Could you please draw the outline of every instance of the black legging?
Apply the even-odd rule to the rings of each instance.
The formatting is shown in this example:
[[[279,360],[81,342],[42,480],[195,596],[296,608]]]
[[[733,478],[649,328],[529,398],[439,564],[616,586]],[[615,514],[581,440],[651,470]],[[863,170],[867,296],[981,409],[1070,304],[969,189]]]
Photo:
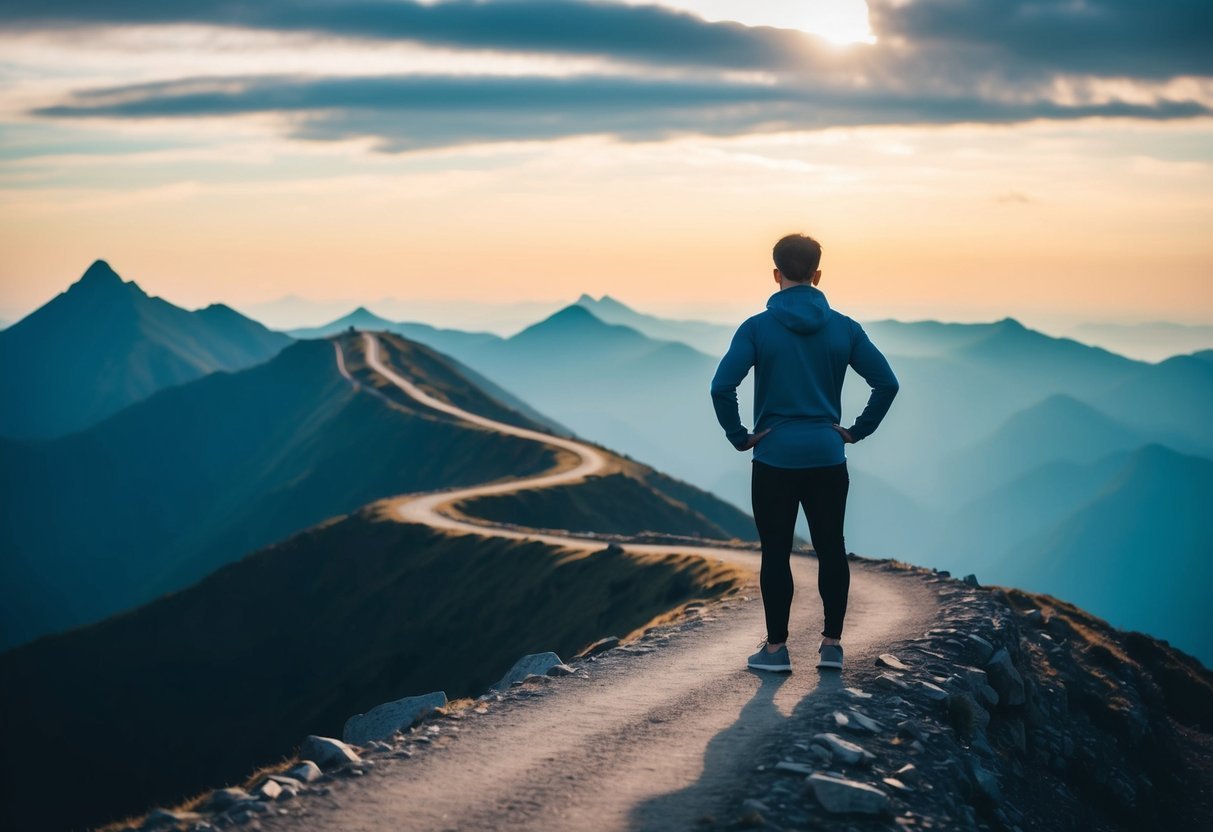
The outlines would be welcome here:
[[[773,644],[787,641],[790,610],[794,587],[789,561],[799,507],[803,506],[819,563],[818,586],[824,609],[824,637],[841,638],[849,588],[849,570],[844,543],[843,529],[849,479],[846,463],[810,468],[779,468],[754,460],[752,464],[752,501],[753,513],[762,548],[760,583],[766,620],[768,642]]]

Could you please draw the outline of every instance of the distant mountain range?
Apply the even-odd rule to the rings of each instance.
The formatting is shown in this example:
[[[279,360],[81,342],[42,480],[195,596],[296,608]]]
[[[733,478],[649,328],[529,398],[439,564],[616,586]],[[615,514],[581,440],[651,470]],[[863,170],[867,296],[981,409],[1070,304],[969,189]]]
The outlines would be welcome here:
[[[0,333],[0,402],[0,437],[39,438],[59,436],[82,429],[155,392],[221,370],[238,370],[269,360],[292,340],[287,336],[273,331],[219,303],[197,311],[187,311],[143,292],[136,283],[123,281],[105,261],[97,260],[66,291]]]
[[[1087,343],[1098,345],[1135,358],[1155,362],[1177,355],[1213,348],[1213,325],[1189,325],[1167,322],[1152,322],[1136,324],[1109,324],[1087,323],[1078,325],[1070,331],[1073,336]]]

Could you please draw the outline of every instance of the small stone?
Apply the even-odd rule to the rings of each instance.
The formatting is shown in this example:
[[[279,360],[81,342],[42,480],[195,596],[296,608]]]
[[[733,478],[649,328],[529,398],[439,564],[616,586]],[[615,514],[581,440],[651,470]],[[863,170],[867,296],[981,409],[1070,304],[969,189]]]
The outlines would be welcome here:
[[[865,733],[876,733],[884,729],[881,725],[864,714],[854,710],[849,710],[845,713],[835,712],[834,717],[836,724],[853,731]]]
[[[877,685],[892,690],[908,690],[908,684],[899,678],[887,673],[880,673],[875,680]]]
[[[852,687],[848,687],[843,690],[848,696],[855,699],[864,700],[872,698],[872,694],[865,692],[860,689]]]
[[[287,776],[302,783],[309,783],[318,780],[322,775],[322,771],[312,760],[304,759],[301,763],[288,771]]]
[[[1044,625],[1044,620],[1042,612],[1038,609],[1031,609],[1024,613],[1024,618],[1029,625],[1040,627]]]
[[[816,798],[827,811],[833,813],[882,814],[889,808],[889,799],[887,795],[875,787],[867,784],[818,772],[809,776],[806,781],[806,787],[812,790]]]
[[[963,645],[976,664],[985,664],[994,653],[994,647],[992,643],[981,636],[976,634],[968,634]]]
[[[616,636],[608,636],[594,642],[577,655],[580,657],[592,657],[598,654],[614,648],[619,645],[620,639]]]
[[[566,676],[574,674],[575,670],[567,664],[562,663],[551,666],[546,672],[546,676],[557,677]]]
[[[332,768],[348,762],[358,762],[361,758],[345,742],[332,738],[313,735],[308,735],[301,745],[299,753],[301,758],[312,761],[322,769]]]
[[[848,764],[868,765],[874,759],[874,755],[855,743],[844,739],[833,733],[819,733],[812,738],[812,742],[821,745],[829,750],[833,758]]]
[[[234,787],[228,787],[214,790],[210,795],[201,805],[206,809],[212,811],[224,811],[233,806],[253,801],[255,798],[242,788]]]
[[[895,772],[897,778],[903,781],[912,783],[918,781],[920,774],[919,770],[912,763],[907,763]]]
[[[279,798],[283,791],[282,785],[272,779],[268,779],[261,783],[258,787],[256,791],[262,797],[268,800],[275,800]]]
[[[949,695],[947,691],[937,685],[924,680],[918,680],[917,684],[918,690],[925,694],[928,698],[934,701],[942,701],[947,699]]]
[[[172,810],[157,806],[147,813],[139,827],[140,830],[152,830],[172,826],[182,822],[201,820],[202,816],[193,812]]]
[[[965,584],[975,587],[979,587],[980,585],[977,578],[975,574],[968,574],[962,579]]]
[[[902,671],[909,671],[911,668],[892,654],[880,654],[876,660],[876,665],[888,667],[895,670]]]
[[[913,791],[913,789],[897,778],[891,777],[882,778],[882,782],[894,789],[905,792]]]

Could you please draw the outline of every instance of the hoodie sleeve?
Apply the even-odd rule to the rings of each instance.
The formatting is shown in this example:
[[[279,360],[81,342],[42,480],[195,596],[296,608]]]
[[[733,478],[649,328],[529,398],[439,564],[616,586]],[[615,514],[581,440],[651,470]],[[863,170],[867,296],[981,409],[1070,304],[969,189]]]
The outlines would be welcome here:
[[[872,388],[867,404],[853,425],[847,429],[856,443],[873,433],[888,411],[899,389],[899,383],[884,355],[873,343],[860,325],[855,323],[849,364]]]
[[[755,362],[756,352],[751,325],[748,319],[737,329],[726,353],[721,360],[711,383],[711,395],[716,416],[728,439],[736,449],[749,437],[749,431],[741,423],[736,390]]]

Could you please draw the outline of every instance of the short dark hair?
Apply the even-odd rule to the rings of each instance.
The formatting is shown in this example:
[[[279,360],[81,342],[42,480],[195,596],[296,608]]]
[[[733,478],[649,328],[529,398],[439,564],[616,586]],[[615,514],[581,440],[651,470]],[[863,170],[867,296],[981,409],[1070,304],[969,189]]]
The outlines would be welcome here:
[[[821,245],[814,238],[801,234],[790,234],[781,238],[775,245],[772,252],[775,265],[787,280],[799,282],[808,282],[819,267],[821,256]]]

